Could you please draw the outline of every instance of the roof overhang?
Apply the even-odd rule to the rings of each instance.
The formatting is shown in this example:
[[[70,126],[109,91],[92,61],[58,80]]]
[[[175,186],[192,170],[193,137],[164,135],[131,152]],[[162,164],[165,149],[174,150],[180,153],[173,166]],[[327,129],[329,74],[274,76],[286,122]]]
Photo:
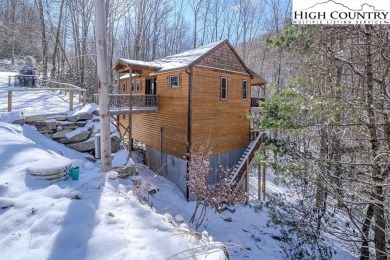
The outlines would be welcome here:
[[[268,82],[259,75],[252,70],[248,68],[248,70],[250,74],[252,79],[251,81],[251,85],[264,85],[268,83]]]
[[[155,71],[161,69],[161,67],[148,62],[136,60],[124,59],[120,58],[114,65],[112,69],[113,70],[119,73],[128,73],[131,68],[134,71],[143,71],[141,70]]]

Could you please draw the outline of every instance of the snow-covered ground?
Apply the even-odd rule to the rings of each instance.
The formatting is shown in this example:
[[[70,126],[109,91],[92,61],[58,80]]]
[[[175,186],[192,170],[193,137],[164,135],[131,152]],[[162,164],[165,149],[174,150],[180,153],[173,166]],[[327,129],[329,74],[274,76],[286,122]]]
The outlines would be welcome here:
[[[226,210],[219,214],[210,210],[202,226],[196,232],[192,226],[187,224],[195,207],[195,202],[187,202],[183,195],[173,183],[145,168],[139,177],[131,179],[110,179],[99,171],[99,161],[93,163],[86,160],[84,155],[55,142],[35,131],[34,127],[26,125],[20,126],[0,122],[0,259],[194,259],[225,259],[221,242],[227,247],[230,259],[281,259],[286,258],[282,250],[281,229],[270,221],[270,209],[263,203],[256,201],[256,188],[251,194],[251,206],[240,206],[233,212]],[[66,180],[52,183],[27,173],[32,163],[41,162],[43,168],[52,168],[48,163],[53,158],[67,158],[72,160],[74,166],[80,166],[80,177],[78,181]],[[22,109],[26,106],[35,111],[41,110],[46,112],[51,109],[51,100],[56,98],[55,107],[60,107],[64,103],[62,112],[67,111],[67,102],[53,93],[43,95],[36,92],[30,96],[24,95],[19,97],[17,108]],[[147,201],[141,203],[133,181],[140,177],[143,183],[149,183],[160,191],[151,196],[141,191]],[[0,105],[7,104],[6,81],[6,73],[0,73]],[[267,192],[284,193],[284,188],[273,183],[272,175],[268,175]],[[118,166],[126,164],[127,152],[121,149],[114,157],[114,164]],[[338,248],[330,242],[337,252],[333,259],[351,259],[352,257]],[[185,221],[179,224],[181,217]]]
[[[98,166],[85,160],[83,155],[59,145],[37,132],[30,126],[18,126],[0,122],[0,134],[1,138],[0,149],[0,250],[2,259],[166,259],[171,257],[175,259],[192,256],[199,252],[201,259],[220,245],[212,246],[191,236],[187,226],[169,223],[170,218],[155,212],[149,207],[140,203],[132,191],[132,180],[108,180],[107,175],[100,173]],[[73,159],[73,165],[80,166],[80,179],[76,181],[68,180],[52,183],[29,174],[27,170],[33,162],[39,162],[43,168],[50,169],[54,165],[47,165],[48,160],[63,157]],[[207,259],[220,259],[224,254],[220,251],[210,255]]]
[[[26,115],[38,114],[43,113],[56,113],[63,112],[69,109],[69,95],[64,95],[59,93],[59,91],[13,91],[12,98],[12,111],[22,111]],[[10,89],[27,89],[22,87],[18,87],[8,86],[8,76],[18,74],[14,72],[0,72],[0,95],[1,99],[0,106],[0,112],[4,112],[8,111],[8,101],[7,103],[8,91]],[[79,109],[82,105],[78,101],[78,95],[74,95],[74,109]]]

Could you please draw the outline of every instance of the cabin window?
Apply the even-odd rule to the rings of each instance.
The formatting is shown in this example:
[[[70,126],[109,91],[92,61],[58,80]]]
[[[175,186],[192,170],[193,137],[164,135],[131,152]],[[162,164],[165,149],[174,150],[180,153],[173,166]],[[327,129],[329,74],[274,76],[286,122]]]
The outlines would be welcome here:
[[[242,83],[242,98],[243,100],[247,100],[247,80],[243,80]]]
[[[173,75],[175,76],[169,76],[168,79],[168,86],[171,88],[179,88],[180,86],[180,79],[178,75]]]
[[[131,84],[131,91],[134,91],[135,90],[134,81],[132,81]]]
[[[136,81],[136,91],[141,91],[141,81]]]
[[[228,78],[226,77],[221,77],[221,100],[226,100],[227,98],[227,92],[228,82]]]
[[[122,89],[125,93],[126,91],[126,83],[123,84],[123,89]]]

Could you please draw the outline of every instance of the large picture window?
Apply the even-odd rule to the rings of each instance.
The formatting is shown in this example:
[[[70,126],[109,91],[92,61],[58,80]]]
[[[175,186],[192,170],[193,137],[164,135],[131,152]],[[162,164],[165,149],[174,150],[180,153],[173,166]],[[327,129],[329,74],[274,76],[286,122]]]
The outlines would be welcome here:
[[[242,98],[243,100],[247,100],[247,80],[243,80],[242,83]]]
[[[171,88],[179,88],[180,86],[180,79],[179,75],[175,75],[173,76],[169,76],[168,79],[168,86]]]
[[[221,77],[221,100],[225,100],[227,99],[228,83],[228,78],[226,77]]]

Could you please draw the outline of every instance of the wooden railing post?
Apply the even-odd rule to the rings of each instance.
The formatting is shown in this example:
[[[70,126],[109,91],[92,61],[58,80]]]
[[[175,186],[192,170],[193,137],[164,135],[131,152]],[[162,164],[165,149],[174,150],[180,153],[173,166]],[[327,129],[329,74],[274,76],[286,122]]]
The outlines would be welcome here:
[[[266,166],[264,163],[263,167],[262,176],[262,187],[263,199],[265,202],[266,198]]]
[[[83,90],[83,106],[87,105],[86,104],[86,90]]]
[[[246,188],[245,186],[246,192],[246,204],[250,203],[249,202],[249,171],[248,173],[249,167],[249,158],[247,158],[246,163]]]
[[[9,86],[11,86],[11,76],[9,74],[8,78],[9,76],[8,85]]]
[[[259,163],[258,166],[258,200],[261,200],[261,170],[262,166],[261,168],[261,163]]]
[[[72,112],[73,108],[73,90],[69,90],[69,110],[71,110]]]
[[[8,90],[8,112],[11,112],[12,108],[12,90]]]

